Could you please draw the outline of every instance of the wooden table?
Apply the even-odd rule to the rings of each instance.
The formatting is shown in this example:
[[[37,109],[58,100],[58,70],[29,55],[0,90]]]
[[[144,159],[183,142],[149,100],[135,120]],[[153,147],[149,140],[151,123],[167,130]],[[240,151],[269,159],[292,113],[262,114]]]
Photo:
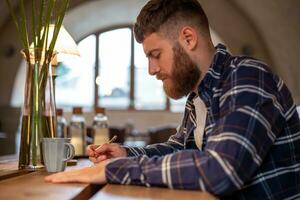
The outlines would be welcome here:
[[[132,200],[151,199],[155,199],[178,200],[191,200],[195,199],[200,200],[212,200],[217,199],[210,194],[206,192],[195,191],[179,190],[174,190],[166,188],[157,188],[155,187],[149,188],[141,186],[137,186],[117,185],[108,184],[105,186],[90,199],[96,200],[101,199],[108,200],[106,199],[117,200],[129,200],[134,199]]]
[[[32,200],[39,199],[57,199],[61,200],[66,199],[91,199],[118,200],[141,199],[170,199],[174,200],[185,199],[206,199],[204,200],[217,199],[208,193],[197,191],[175,190],[164,188],[149,188],[138,186],[112,185],[113,184],[101,185],[73,183],[67,184],[53,184],[44,182],[44,177],[50,173],[46,172],[44,168],[34,172],[17,170],[17,166],[15,161],[10,161],[6,162],[0,162],[0,199],[28,199]],[[80,168],[89,165],[90,161],[86,160],[79,160],[77,166],[67,167],[67,170],[71,170],[75,168]]]

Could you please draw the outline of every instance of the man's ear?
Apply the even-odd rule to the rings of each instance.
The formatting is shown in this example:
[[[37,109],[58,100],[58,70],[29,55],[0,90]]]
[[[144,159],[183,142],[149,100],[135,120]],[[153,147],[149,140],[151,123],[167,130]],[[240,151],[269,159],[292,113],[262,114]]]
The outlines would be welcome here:
[[[193,28],[189,26],[186,26],[181,29],[179,37],[179,41],[183,47],[184,47],[189,50],[192,50],[196,48],[198,40],[198,36],[196,30]]]

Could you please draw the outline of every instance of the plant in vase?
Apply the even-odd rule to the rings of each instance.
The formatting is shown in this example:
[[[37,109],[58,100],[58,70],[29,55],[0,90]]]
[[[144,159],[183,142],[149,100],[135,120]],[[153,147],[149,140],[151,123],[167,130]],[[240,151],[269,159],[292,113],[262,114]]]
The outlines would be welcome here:
[[[56,120],[55,103],[53,89],[53,84],[51,74],[51,62],[55,55],[54,47],[70,0],[36,0],[26,1],[29,6],[30,14],[29,18],[25,13],[25,7],[24,0],[19,0],[19,13],[15,12],[10,1],[6,0],[7,4],[16,27],[23,47],[22,54],[27,64],[24,98],[22,113],[22,120],[21,137],[19,157],[19,169],[35,169],[41,166],[42,158],[40,140],[43,137],[54,137],[56,129]],[[53,28],[53,34],[48,32]]]

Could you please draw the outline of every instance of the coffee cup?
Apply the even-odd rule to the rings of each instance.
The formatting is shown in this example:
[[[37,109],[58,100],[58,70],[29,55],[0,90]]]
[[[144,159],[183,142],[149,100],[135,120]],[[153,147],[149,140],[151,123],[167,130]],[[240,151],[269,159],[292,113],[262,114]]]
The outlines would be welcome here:
[[[74,146],[70,143],[71,139],[69,138],[42,138],[42,147],[43,157],[44,163],[48,172],[58,172],[63,171],[65,170],[67,161],[73,158],[75,153],[75,151]]]

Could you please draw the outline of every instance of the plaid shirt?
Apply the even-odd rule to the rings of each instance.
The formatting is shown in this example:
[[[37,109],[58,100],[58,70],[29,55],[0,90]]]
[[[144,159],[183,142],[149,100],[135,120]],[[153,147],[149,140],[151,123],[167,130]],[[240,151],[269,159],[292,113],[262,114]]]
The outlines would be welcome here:
[[[126,147],[129,157],[113,159],[106,167],[106,175],[108,182],[112,183],[167,187],[171,188],[199,190],[206,191],[225,199],[300,199],[300,129],[299,118],[289,90],[281,79],[271,73],[266,64],[252,58],[240,56],[231,56],[225,49],[224,45],[219,45],[212,64],[198,88],[198,94],[205,104],[207,108],[206,126],[204,132],[202,149],[197,149],[193,132],[196,126],[196,116],[193,101],[195,93],[190,94],[187,101],[183,120],[179,130],[164,143],[149,145],[143,148],[133,147]]]

